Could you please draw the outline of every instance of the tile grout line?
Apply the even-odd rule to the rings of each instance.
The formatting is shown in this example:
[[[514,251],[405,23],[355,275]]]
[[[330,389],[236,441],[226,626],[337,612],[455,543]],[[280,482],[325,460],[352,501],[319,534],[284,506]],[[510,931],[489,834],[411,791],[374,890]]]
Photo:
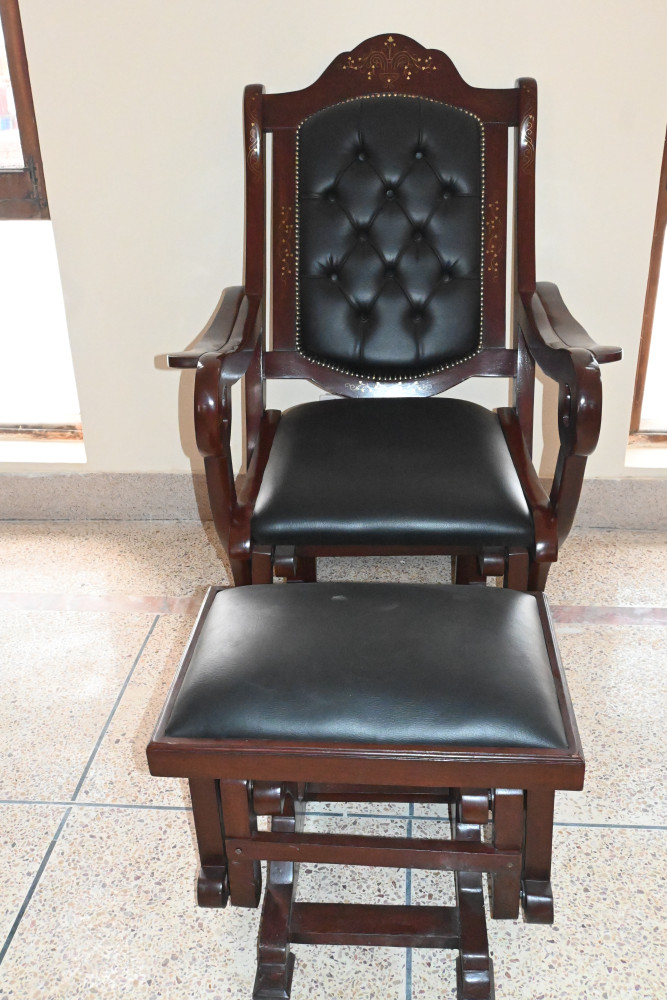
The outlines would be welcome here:
[[[92,808],[112,810],[164,811],[185,813],[192,812],[192,806],[163,805],[148,803],[122,803],[42,799],[38,800],[9,798],[0,800],[0,806],[11,805],[66,807],[70,810]],[[355,819],[393,820],[411,823],[411,819],[417,819],[421,822],[448,822],[448,816],[416,816],[412,814],[335,812],[309,811],[307,816],[321,818],[340,818],[344,816]],[[602,823],[577,821],[554,821],[554,827],[567,828],[661,831],[667,831],[667,824]]]
[[[413,951],[410,947],[405,950],[405,1000],[412,1000],[412,965]],[[411,905],[412,887],[412,869],[408,868],[406,871],[406,905]],[[407,838],[412,840],[414,809],[414,803],[409,803],[407,826],[406,830]]]
[[[39,882],[71,811],[69,807],[65,812],[53,837],[45,853],[40,865],[14,921],[0,952],[0,965],[2,964]]]
[[[97,752],[112,720],[116,710],[158,621],[160,616],[156,615],[148,631],[136,656],[91,754],[73,794],[71,800],[45,853],[0,952],[0,965],[2,964],[25,913],[35,892],[53,851],[76,802],[76,798],[95,758]]]
[[[143,653],[161,615],[156,615],[133,662],[109,715],[98,738],[82,774],[71,797],[71,802],[75,803],[82,786],[86,779],[91,768],[102,741],[106,734],[117,709]]]

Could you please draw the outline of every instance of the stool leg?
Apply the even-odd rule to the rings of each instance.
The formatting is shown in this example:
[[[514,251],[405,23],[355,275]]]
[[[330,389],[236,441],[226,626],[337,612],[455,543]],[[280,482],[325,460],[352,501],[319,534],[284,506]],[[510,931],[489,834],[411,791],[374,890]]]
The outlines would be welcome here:
[[[522,790],[495,789],[493,801],[493,846],[499,850],[515,849],[521,851],[523,844],[524,818],[524,795]],[[514,871],[497,872],[489,876],[489,888],[491,916],[496,919],[516,919],[519,914],[521,879],[521,866],[517,864]]]
[[[526,791],[524,862],[522,881],[524,919],[530,923],[553,923],[554,918],[552,889],[550,880],[551,868],[554,805],[555,792],[550,789],[539,788]]]
[[[455,879],[460,928],[459,955],[457,962],[457,1000],[494,1000],[493,968],[488,945],[481,873],[456,872]],[[468,796],[464,790],[457,797],[458,801],[450,803],[450,814],[453,837],[458,840],[480,840],[480,796],[476,792]]]
[[[259,934],[257,972],[253,992],[253,1000],[289,1000],[294,966],[294,957],[290,952],[290,923],[298,873],[298,865],[291,862],[270,862],[268,866],[266,889]],[[271,831],[285,833],[302,832],[305,806],[297,797],[297,787],[290,787],[290,794],[286,795],[282,815],[272,817]]]
[[[190,779],[190,792],[197,840],[201,865],[197,886],[197,904],[202,907],[225,908],[229,897],[228,878],[228,869],[219,797],[218,782],[213,779]]]
[[[256,815],[250,810],[248,782],[233,780],[220,780],[220,791],[223,821],[226,837],[243,839],[251,837],[257,829]],[[232,905],[252,908],[257,907],[261,893],[261,867],[259,861],[238,859],[233,856],[228,857],[229,898]]]

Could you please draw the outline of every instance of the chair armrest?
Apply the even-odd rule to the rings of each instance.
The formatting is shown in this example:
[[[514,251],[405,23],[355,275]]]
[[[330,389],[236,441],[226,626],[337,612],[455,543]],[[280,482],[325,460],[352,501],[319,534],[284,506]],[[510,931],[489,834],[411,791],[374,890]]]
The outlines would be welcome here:
[[[599,366],[592,352],[583,346],[569,346],[553,326],[538,292],[531,295],[522,292],[518,302],[519,324],[529,352],[543,372],[559,384],[559,431],[562,454],[567,455],[587,456],[593,453],[597,444],[600,429],[602,394]],[[588,337],[573,319],[568,335]]]
[[[622,359],[622,347],[599,345],[593,341],[585,330],[570,313],[564,303],[557,286],[550,282],[537,282],[535,296],[539,300],[548,321],[548,327],[542,327],[540,334],[551,347],[581,348],[588,350],[600,365]]]
[[[229,343],[240,306],[243,299],[244,289],[240,285],[224,289],[221,299],[215,312],[206,327],[194,342],[191,348],[181,352],[170,352],[167,356],[167,364],[169,368],[178,369],[196,368],[200,357],[207,352],[219,352]]]
[[[521,293],[517,303],[517,319],[528,350],[542,371],[559,384],[558,423],[560,446],[549,499],[557,520],[558,546],[562,545],[572,526],[582,487],[587,458],[595,449],[599,436],[601,420],[602,388],[597,354],[602,362],[619,359],[621,352],[616,348],[600,347],[591,340],[583,329],[571,316],[564,305],[555,285],[545,283],[537,286],[535,293]]]

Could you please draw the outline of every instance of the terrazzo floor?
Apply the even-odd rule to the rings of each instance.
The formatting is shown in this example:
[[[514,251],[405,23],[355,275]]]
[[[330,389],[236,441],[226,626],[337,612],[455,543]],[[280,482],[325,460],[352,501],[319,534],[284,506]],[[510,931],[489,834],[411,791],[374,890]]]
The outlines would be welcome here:
[[[195,904],[196,852],[185,783],[148,776],[144,751],[207,585],[226,582],[226,572],[211,529],[194,522],[94,522],[0,523],[0,761],[0,997],[48,1000],[86,999],[250,1000],[259,912],[236,909],[202,910]],[[587,760],[586,790],[558,795],[554,858],[555,925],[548,927],[493,920],[489,926],[499,1000],[665,1000],[667,993],[665,898],[667,811],[665,792],[665,680],[667,676],[667,536],[658,533],[575,529],[547,585]],[[297,946],[292,1000],[437,1000],[456,997],[452,952]],[[435,873],[322,867],[302,866],[300,896],[328,901],[450,902],[449,876]],[[402,836],[434,836],[441,806],[319,805],[309,816],[309,826]],[[449,579],[445,559],[322,560],[319,579],[375,579],[435,582]]]

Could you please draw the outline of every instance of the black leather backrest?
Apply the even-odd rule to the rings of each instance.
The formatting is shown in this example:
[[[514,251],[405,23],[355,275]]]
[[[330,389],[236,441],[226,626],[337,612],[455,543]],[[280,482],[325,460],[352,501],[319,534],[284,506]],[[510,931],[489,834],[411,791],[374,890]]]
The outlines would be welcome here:
[[[298,132],[297,192],[298,218],[297,343],[300,354],[342,372],[391,381],[431,374],[468,359],[481,348],[484,173],[484,134],[482,122],[472,113],[429,99],[390,95],[378,95],[339,103],[315,113],[300,124]]]

